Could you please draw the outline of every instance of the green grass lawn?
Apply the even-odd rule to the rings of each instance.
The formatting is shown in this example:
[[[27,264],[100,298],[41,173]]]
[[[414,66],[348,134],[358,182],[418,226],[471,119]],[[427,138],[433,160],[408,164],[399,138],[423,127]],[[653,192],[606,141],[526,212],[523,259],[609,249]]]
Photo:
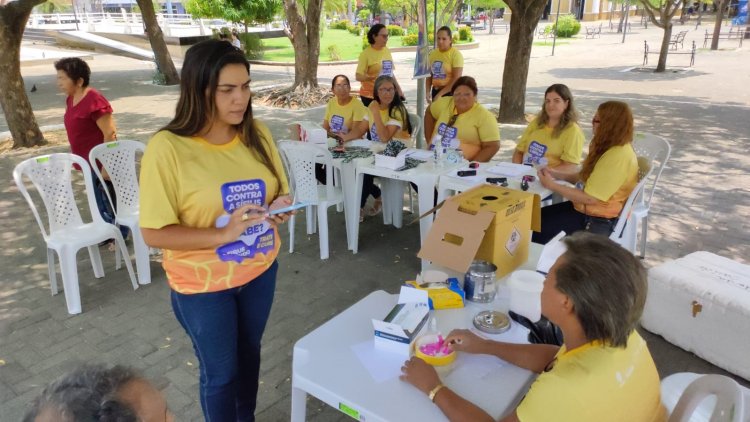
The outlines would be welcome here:
[[[319,61],[331,61],[330,55],[328,50],[329,46],[336,45],[341,58],[341,60],[356,60],[362,50],[362,38],[352,34],[345,30],[331,29],[325,29],[320,42],[321,46],[320,50]],[[286,37],[272,38],[262,40],[264,51],[264,55],[263,60],[288,62],[294,62],[294,51],[290,40]],[[401,37],[390,37],[388,44],[390,46],[401,46]]]
[[[332,29],[325,29],[320,42],[321,45],[319,57],[320,62],[332,61],[328,50],[329,46],[334,45],[337,47],[341,60],[356,60],[359,56],[362,50],[362,38],[352,34],[346,30]],[[286,37],[270,38],[262,40],[264,52],[264,56],[262,60],[286,62],[294,62],[294,51],[290,40]],[[401,36],[393,36],[389,38],[388,46],[393,47],[402,47]],[[459,43],[465,43],[464,40]]]

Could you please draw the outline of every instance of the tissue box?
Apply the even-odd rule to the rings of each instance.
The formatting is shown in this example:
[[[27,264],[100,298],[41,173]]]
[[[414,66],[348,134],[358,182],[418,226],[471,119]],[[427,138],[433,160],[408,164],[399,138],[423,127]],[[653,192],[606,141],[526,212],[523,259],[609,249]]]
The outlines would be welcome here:
[[[293,124],[292,132],[294,132],[296,126],[296,134],[299,140],[325,146],[327,146],[327,132],[320,124],[309,121],[303,121]]]
[[[397,305],[393,307],[383,320],[372,319],[374,330],[374,345],[376,349],[397,353],[409,358],[412,343],[426,324],[429,317],[428,295],[426,291],[402,286]]]
[[[441,309],[449,309],[462,308],[464,307],[465,293],[461,287],[457,278],[449,278],[447,286],[438,288],[430,287],[424,288],[419,286],[417,281],[407,281],[405,284],[410,287],[417,289],[426,291],[428,295],[429,307],[436,310]]]
[[[378,167],[386,168],[395,170],[404,166],[405,164],[406,154],[404,150],[395,157],[388,156],[381,154],[375,154],[375,166]]]

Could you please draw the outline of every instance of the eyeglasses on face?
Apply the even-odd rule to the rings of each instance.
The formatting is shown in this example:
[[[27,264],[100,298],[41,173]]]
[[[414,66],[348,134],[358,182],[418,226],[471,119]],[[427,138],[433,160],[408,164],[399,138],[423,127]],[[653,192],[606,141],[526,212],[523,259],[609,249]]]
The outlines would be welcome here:
[[[342,84],[336,84],[335,83],[334,88],[344,89],[342,88],[349,88],[349,84],[344,83]]]

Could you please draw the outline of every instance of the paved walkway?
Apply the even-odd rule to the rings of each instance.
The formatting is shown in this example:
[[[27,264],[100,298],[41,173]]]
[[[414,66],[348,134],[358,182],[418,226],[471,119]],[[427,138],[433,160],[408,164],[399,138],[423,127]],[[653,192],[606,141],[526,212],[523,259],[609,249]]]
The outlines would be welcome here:
[[[541,104],[543,91],[550,83],[563,82],[572,87],[585,129],[590,135],[590,119],[599,103],[612,98],[628,101],[634,109],[639,130],[665,135],[673,145],[673,156],[664,174],[651,209],[647,266],[703,249],[742,261],[750,254],[750,237],[748,233],[750,162],[745,151],[750,143],[750,75],[746,70],[750,52],[723,42],[720,52],[698,50],[695,67],[684,73],[653,74],[622,71],[642,63],[643,39],[656,46],[661,36],[658,29],[635,29],[624,45],[619,34],[603,34],[600,40],[575,39],[556,46],[555,57],[550,56],[551,46],[534,45],[527,91],[527,110],[534,113]],[[87,254],[79,255],[79,272],[84,313],[73,317],[66,314],[63,295],[50,296],[43,241],[25,204],[10,180],[13,166],[33,153],[25,152],[0,155],[0,172],[7,183],[0,193],[0,235],[4,241],[0,261],[0,421],[15,421],[43,385],[80,362],[95,361],[128,364],[141,369],[163,389],[179,420],[201,420],[197,396],[198,368],[190,343],[171,313],[164,275],[157,261],[152,263],[153,283],[133,291],[123,270],[115,272],[112,254],[102,253],[108,278],[94,280]],[[289,420],[292,346],[297,339],[375,289],[397,292],[399,284],[417,273],[418,225],[397,230],[370,217],[361,227],[359,254],[347,252],[342,214],[331,213],[331,259],[322,263],[318,259],[317,237],[304,234],[304,223],[297,226],[295,253],[282,252],[276,299],[264,341],[258,417],[261,421]],[[178,88],[152,86],[153,64],[109,55],[94,55],[92,84],[112,101],[121,137],[145,140],[172,116]],[[481,103],[498,105],[507,35],[479,35],[480,48],[464,52],[467,74],[477,77]],[[63,97],[55,89],[54,70],[50,64],[23,67],[27,87],[38,86],[30,97],[40,125],[61,124]],[[662,377],[678,371],[723,372],[655,336],[646,336]],[[306,111],[272,110],[255,106],[256,113],[269,124],[277,140],[285,137],[287,123],[303,119],[321,120],[323,108]],[[290,82],[293,68],[252,66],[253,86]],[[409,77],[414,58],[412,53],[396,53],[397,73],[414,108],[416,85]],[[309,419],[324,421],[349,419],[312,398],[308,405]],[[509,159],[519,128],[503,127],[500,159]],[[320,66],[320,77],[326,81],[339,72],[353,76],[355,65]],[[686,42],[703,39],[703,28],[689,33]],[[678,65],[687,61],[685,56],[675,56],[668,63]],[[66,147],[51,147],[43,151],[65,151]],[[0,133],[8,129],[0,115]]]

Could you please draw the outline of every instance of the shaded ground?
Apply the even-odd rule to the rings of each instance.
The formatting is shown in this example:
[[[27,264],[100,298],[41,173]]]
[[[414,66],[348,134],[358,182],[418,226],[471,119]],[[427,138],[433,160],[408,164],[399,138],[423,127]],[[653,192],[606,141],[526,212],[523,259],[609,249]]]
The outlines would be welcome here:
[[[639,130],[664,135],[672,143],[673,156],[665,170],[651,210],[647,267],[698,250],[708,250],[746,263],[750,250],[747,217],[750,213],[750,163],[746,151],[750,141],[750,77],[745,68],[750,55],[749,50],[699,51],[694,70],[680,74],[660,75],[620,72],[642,63],[642,39],[659,40],[658,30],[639,30],[620,45],[621,34],[603,34],[600,40],[575,39],[556,48],[556,57],[549,56],[549,48],[534,48],[527,92],[527,112],[537,112],[544,89],[553,82],[564,82],[573,89],[584,130],[590,136],[590,119],[598,104],[611,98],[627,101],[633,108]],[[0,237],[5,243],[0,255],[0,403],[0,420],[18,420],[26,405],[42,386],[77,363],[85,361],[115,362],[136,366],[163,388],[179,420],[201,420],[197,397],[197,366],[191,345],[171,313],[163,271],[152,261],[153,283],[133,291],[123,270],[114,273],[113,254],[102,252],[107,278],[95,280],[86,253],[79,254],[79,275],[84,313],[73,317],[66,314],[63,295],[50,296],[43,242],[35,223],[11,179],[13,166],[36,151],[0,155],[0,177],[7,182],[0,187]],[[297,225],[295,252],[289,255],[284,237],[275,303],[264,341],[258,420],[264,421],[289,420],[292,346],[297,339],[375,289],[396,292],[400,283],[417,273],[418,225],[397,230],[371,217],[361,225],[359,254],[347,252],[342,214],[330,212],[330,259],[322,263],[318,258],[317,236],[306,236],[303,223]],[[92,83],[112,100],[121,137],[145,140],[173,115],[177,88],[151,86],[152,64],[98,54],[91,63],[94,74]],[[479,80],[481,103],[497,106],[507,35],[479,36],[479,49],[464,51],[466,72]],[[36,83],[38,91],[30,97],[41,125],[61,124],[63,98],[55,90],[52,66],[32,66],[23,68],[27,86]],[[653,335],[646,335],[661,376],[681,371],[724,373],[719,369]],[[254,106],[257,115],[267,122],[277,139],[285,139],[289,122],[322,119],[323,108],[295,112]],[[294,69],[253,66],[253,87],[290,82]],[[409,77],[413,63],[413,53],[394,53],[398,76],[414,109],[416,85]],[[311,398],[308,407],[308,420],[349,420],[336,411]],[[500,159],[508,159],[520,128],[503,126]],[[355,64],[319,68],[323,84],[338,72],[353,76]],[[44,148],[44,151],[66,151],[66,146]],[[703,28],[687,36],[702,39]],[[7,130],[0,115],[0,132]]]

